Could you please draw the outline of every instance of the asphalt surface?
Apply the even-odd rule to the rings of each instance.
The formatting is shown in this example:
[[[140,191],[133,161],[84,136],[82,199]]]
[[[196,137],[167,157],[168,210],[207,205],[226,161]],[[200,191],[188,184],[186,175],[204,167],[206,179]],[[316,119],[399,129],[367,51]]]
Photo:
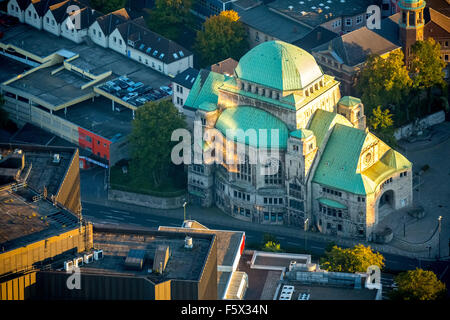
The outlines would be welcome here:
[[[164,217],[159,214],[155,214],[135,212],[128,210],[119,210],[106,206],[83,202],[83,217],[95,224],[107,224],[116,226],[133,227],[142,227],[156,229],[160,226],[181,226],[183,222],[183,218]],[[390,271],[396,272],[418,268],[433,270],[437,273],[441,280],[449,284],[449,273],[448,269],[449,261],[425,261],[381,252],[385,258],[385,267]],[[270,232],[275,235],[282,247],[305,247],[305,238],[291,237],[274,232]],[[307,239],[307,249],[312,253],[316,255],[323,255],[327,243]],[[263,243],[264,232],[252,230],[245,230],[245,227],[240,230],[246,232],[246,243]],[[208,224],[207,227],[211,229],[229,229],[231,228],[217,224]]]

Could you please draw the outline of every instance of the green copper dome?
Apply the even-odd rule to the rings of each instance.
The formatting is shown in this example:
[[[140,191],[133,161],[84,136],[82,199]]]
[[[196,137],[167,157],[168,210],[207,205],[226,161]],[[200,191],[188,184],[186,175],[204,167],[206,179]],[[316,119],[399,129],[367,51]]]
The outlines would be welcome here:
[[[261,44],[252,49],[241,58],[238,65],[235,70],[238,78],[257,84],[283,91],[297,90],[302,89],[323,75],[323,73],[313,56],[304,50],[296,46],[280,41],[270,41]]]

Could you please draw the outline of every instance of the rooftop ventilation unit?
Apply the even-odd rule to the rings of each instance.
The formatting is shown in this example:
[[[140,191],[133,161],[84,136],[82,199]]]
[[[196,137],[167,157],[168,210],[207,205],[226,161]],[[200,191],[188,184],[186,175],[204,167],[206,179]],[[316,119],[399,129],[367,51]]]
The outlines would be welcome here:
[[[83,257],[77,257],[79,258],[75,258],[73,261],[74,266],[75,268],[79,268],[79,267],[83,266]]]
[[[193,241],[192,237],[188,236],[187,235],[185,239],[185,243],[184,247],[187,249],[192,249],[193,247]]]
[[[94,259],[92,252],[91,254],[84,254],[84,263],[87,264],[92,263]]]
[[[310,294],[308,293],[300,293],[298,297],[298,300],[310,300]]]
[[[52,162],[56,164],[59,164],[61,160],[60,155],[61,154],[54,154],[53,156],[53,160]]]
[[[288,6],[288,8],[291,12],[293,10],[293,6]]]
[[[94,254],[94,260],[99,261],[97,260],[102,260],[103,258],[103,250],[99,249],[101,250],[94,250],[93,256]]]
[[[64,270],[67,272],[69,272],[73,270],[73,261],[71,260],[67,260],[69,261],[65,261],[64,264]]]

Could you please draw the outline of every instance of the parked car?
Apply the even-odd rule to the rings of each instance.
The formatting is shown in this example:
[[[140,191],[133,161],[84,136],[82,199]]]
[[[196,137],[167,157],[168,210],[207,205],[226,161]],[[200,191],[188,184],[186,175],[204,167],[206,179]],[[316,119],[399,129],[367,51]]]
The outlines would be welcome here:
[[[131,93],[130,93],[122,98],[122,100],[126,102],[134,97],[138,96],[138,94],[134,92],[133,92]]]
[[[129,87],[127,89],[128,92],[133,92],[138,89],[144,86],[145,85],[141,82],[136,82],[138,83],[135,83]]]
[[[163,92],[156,89],[154,90],[150,93],[159,99],[165,96],[166,94]]]
[[[134,91],[134,92],[138,92],[136,93],[143,95],[141,94],[145,94],[151,91],[152,88],[148,86],[143,86],[139,88]]]
[[[172,95],[173,92],[171,88],[167,86],[161,86],[160,89],[161,90],[165,92],[169,95]]]
[[[125,83],[129,86],[131,86],[135,84],[135,82],[124,76],[120,76],[122,77],[119,77],[119,80]]]
[[[136,102],[140,105],[144,104],[149,101],[149,100],[143,97],[136,99]]]

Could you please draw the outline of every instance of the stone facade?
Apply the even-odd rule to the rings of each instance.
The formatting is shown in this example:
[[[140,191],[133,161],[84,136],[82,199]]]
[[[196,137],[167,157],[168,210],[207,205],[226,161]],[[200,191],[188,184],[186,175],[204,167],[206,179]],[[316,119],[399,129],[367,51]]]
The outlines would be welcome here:
[[[383,217],[385,207],[395,210],[412,204],[412,176],[410,162],[366,130],[364,107],[360,100],[352,97],[341,98],[338,82],[328,75],[322,74],[311,82],[298,89],[289,91],[239,78],[236,71],[234,76],[217,85],[217,103],[212,103],[208,110],[202,110],[204,103],[196,110],[194,132],[201,127],[202,133],[208,132],[203,141],[193,141],[193,156],[211,155],[209,161],[188,165],[188,188],[190,201],[206,207],[214,205],[235,218],[256,223],[297,225],[303,228],[314,228],[323,233],[371,239],[374,228]],[[354,162],[354,171],[350,174],[361,180],[362,190],[354,190],[351,185],[326,185],[316,178],[318,167],[329,166],[321,161],[327,148],[332,148],[337,125],[351,128],[349,132],[361,138],[359,148],[348,151],[352,154],[348,161]],[[235,129],[262,128],[271,119],[282,122],[289,132],[275,157],[272,153],[274,149],[260,144],[255,145],[245,140],[235,140],[220,130],[223,124]],[[239,116],[223,119],[223,115],[243,107],[255,112],[255,118],[243,119]],[[269,163],[278,162],[277,171],[269,174],[261,174]],[[300,77],[312,71],[307,64],[300,64],[304,70],[299,69]],[[277,41],[275,46],[282,52],[290,45]],[[294,66],[284,66],[283,74],[292,74]],[[347,140],[341,151],[345,157],[345,149],[351,147],[353,142]],[[267,153],[269,162],[257,158],[260,152]],[[198,77],[198,85],[209,82]],[[188,97],[202,102],[204,97]],[[229,157],[238,160],[234,163],[225,160]],[[191,95],[199,94],[194,85]],[[257,117],[261,112],[265,113],[261,119]],[[196,105],[188,107],[191,113]],[[270,46],[274,44],[267,43],[261,45]],[[300,48],[299,55],[305,54]],[[307,63],[316,63],[313,59]],[[246,150],[242,154],[237,150]],[[258,159],[256,163],[251,159]]]

